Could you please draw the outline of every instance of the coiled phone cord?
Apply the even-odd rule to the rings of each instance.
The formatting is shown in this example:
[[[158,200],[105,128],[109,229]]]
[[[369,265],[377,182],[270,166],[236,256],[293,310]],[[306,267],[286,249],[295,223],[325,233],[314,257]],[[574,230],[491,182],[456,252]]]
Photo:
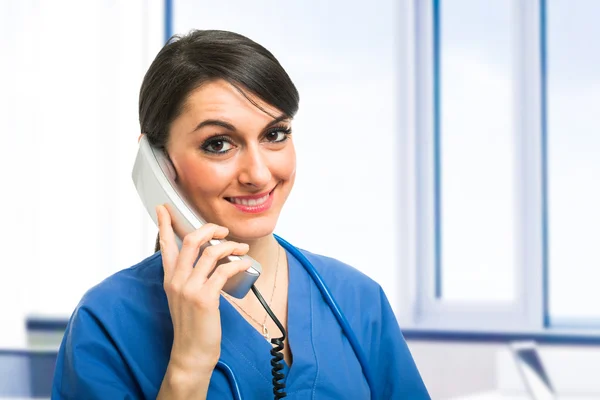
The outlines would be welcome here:
[[[283,369],[283,354],[281,353],[284,348],[284,342],[286,338],[286,333],[282,325],[268,305],[260,293],[254,285],[252,285],[251,289],[270,317],[275,323],[282,334],[281,338],[272,338],[271,342],[274,346],[270,352],[272,356],[271,362],[273,379],[272,378],[274,400],[278,400],[287,396],[285,392],[284,374],[280,371]]]

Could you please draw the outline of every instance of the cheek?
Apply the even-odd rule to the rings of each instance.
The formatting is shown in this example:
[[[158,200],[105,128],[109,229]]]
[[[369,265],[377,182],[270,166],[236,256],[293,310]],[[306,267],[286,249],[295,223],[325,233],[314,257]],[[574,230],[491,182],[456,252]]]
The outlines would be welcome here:
[[[218,166],[212,163],[203,162],[195,158],[188,158],[180,161],[179,165],[180,173],[180,184],[187,193],[201,193],[205,195],[222,192],[224,188],[230,180],[232,173],[231,169],[223,166]]]
[[[278,177],[279,179],[288,180],[292,182],[294,181],[295,174],[296,168],[296,155],[293,146],[290,146],[290,150],[285,152],[279,157],[275,166],[275,171],[273,171]]]

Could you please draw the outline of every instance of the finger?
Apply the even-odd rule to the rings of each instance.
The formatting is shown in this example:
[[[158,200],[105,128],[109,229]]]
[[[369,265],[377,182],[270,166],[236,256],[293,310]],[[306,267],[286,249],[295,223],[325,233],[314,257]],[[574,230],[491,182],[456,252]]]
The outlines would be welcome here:
[[[237,274],[246,270],[252,265],[251,260],[247,258],[235,261],[223,264],[216,268],[214,272],[208,280],[203,284],[203,292],[210,296],[218,295],[223,288],[227,281],[229,279]]]
[[[178,254],[179,252],[171,222],[170,214],[162,204],[156,207],[158,223],[160,241],[159,241],[163,263],[164,277],[165,281],[170,281],[177,262]]]
[[[228,229],[214,224],[206,224],[195,231],[185,236],[183,242],[172,279],[177,282],[181,283],[186,281],[191,273],[199,253],[200,247],[211,239],[222,239],[226,237],[228,233]]]
[[[212,239],[224,239],[227,235],[229,233],[227,228],[213,224],[205,224],[195,231],[185,236],[180,252],[180,262],[185,263],[186,266],[193,267],[198,258],[198,254],[200,247]]]
[[[192,275],[196,276],[196,279],[202,283],[208,279],[208,277],[220,260],[230,255],[243,255],[247,253],[249,249],[248,245],[244,243],[240,243],[232,241],[226,241],[213,246],[206,247],[201,256],[198,260]]]

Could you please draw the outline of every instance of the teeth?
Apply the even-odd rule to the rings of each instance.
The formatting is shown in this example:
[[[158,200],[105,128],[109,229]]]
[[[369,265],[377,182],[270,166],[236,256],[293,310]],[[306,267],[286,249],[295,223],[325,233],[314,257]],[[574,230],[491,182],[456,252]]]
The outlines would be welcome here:
[[[266,194],[266,195],[258,199],[249,199],[230,198],[230,199],[232,203],[247,206],[257,206],[262,204],[266,202],[270,194]]]

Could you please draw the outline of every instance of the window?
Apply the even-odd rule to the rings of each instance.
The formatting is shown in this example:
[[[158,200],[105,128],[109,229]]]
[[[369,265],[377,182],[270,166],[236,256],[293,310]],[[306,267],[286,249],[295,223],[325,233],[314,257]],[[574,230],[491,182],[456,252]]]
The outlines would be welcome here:
[[[561,334],[560,328],[600,328],[599,296],[598,292],[600,227],[600,121],[596,111],[600,98],[600,46],[595,39],[599,32],[594,16],[600,14],[600,4],[592,0],[573,3],[556,0],[533,2],[430,1],[414,3],[414,35],[405,34],[405,55],[413,67],[405,70],[405,82],[414,77],[416,83],[403,101],[414,104],[414,121],[407,123],[404,141],[408,160],[403,167],[410,171],[403,183],[406,187],[404,219],[407,240],[404,278],[417,281],[413,304],[404,310],[416,328]]]
[[[401,102],[414,105],[413,116],[408,115],[402,141],[407,158],[402,168],[407,171],[401,183],[405,189],[401,209],[405,243],[400,244],[405,255],[403,280],[417,282],[413,302],[403,310],[413,319],[401,319],[405,327],[412,324],[421,328],[506,331],[543,329],[544,318],[543,165],[541,110],[541,68],[540,7],[534,2],[433,1],[413,2],[414,28],[404,33],[405,55],[410,65],[402,72],[401,82],[416,81]]]
[[[585,0],[574,3],[556,0],[547,0],[547,189],[547,236],[549,283],[549,312],[552,323],[556,325],[589,326],[600,326],[600,292],[598,286],[600,275],[600,120],[597,112],[600,101],[600,44],[597,39],[600,33],[597,18],[600,13],[600,3],[593,0]]]
[[[511,2],[500,0],[482,2],[477,0],[435,1],[434,16],[434,80],[438,92],[434,100],[435,113],[436,203],[437,296],[449,300],[486,301],[511,301],[515,295],[515,173],[514,169],[515,147],[513,75],[514,51],[512,44],[512,11]]]

